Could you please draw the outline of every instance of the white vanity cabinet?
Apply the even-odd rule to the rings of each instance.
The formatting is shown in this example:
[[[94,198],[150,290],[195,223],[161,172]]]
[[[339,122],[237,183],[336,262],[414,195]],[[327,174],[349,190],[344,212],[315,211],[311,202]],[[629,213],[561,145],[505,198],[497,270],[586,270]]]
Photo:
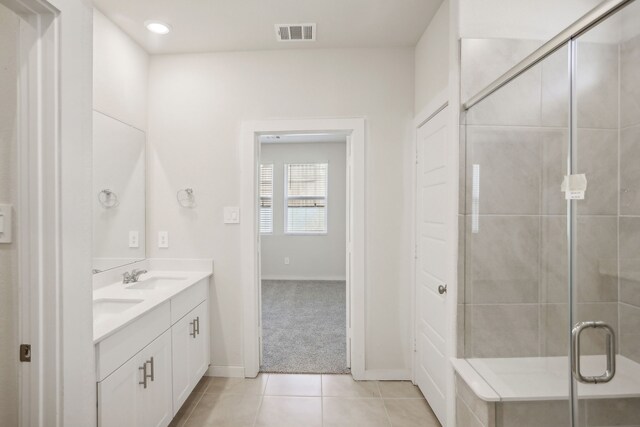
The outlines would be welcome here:
[[[209,363],[209,328],[207,300],[186,315],[171,328],[172,338],[173,386],[173,402],[174,408],[180,408],[207,370]]]
[[[172,398],[171,332],[166,331],[136,355],[98,384],[98,397],[99,401],[98,410],[99,426],[104,427],[145,426],[167,426],[173,417]]]
[[[96,365],[98,397],[98,427],[166,427],[209,367],[210,358],[209,335],[209,310],[208,299],[209,279],[206,278],[150,309],[124,327],[96,344]]]

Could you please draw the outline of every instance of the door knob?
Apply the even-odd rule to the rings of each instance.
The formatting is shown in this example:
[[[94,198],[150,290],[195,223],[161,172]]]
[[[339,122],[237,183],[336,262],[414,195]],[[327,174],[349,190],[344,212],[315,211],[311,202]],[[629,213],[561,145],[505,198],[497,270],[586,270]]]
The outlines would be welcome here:
[[[438,286],[438,290],[439,294],[443,294],[447,292],[447,286],[446,284],[442,285],[442,284]]]

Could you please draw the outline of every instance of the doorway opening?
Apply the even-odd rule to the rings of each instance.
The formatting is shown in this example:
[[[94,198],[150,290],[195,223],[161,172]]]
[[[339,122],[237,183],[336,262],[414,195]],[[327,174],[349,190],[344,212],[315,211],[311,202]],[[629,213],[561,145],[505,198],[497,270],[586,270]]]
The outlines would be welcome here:
[[[349,373],[347,306],[347,212],[347,135],[343,133],[303,133],[299,134],[273,134],[260,136],[259,192],[258,199],[260,242],[259,250],[260,268],[261,358],[260,371],[270,373],[314,373],[337,374]]]
[[[244,360],[244,377],[257,377],[264,357],[263,346],[262,285],[261,260],[260,205],[261,137],[268,135],[281,138],[296,135],[325,135],[333,137],[340,136],[344,142],[345,164],[345,209],[343,213],[345,218],[344,259],[344,303],[342,311],[345,315],[344,333],[346,342],[344,363],[343,367],[350,368],[352,376],[357,380],[366,379],[364,351],[365,345],[365,226],[366,220],[365,195],[365,119],[310,119],[245,122],[242,127],[241,157],[243,169],[241,187],[241,209],[242,213],[241,228],[243,254],[242,263],[243,280]],[[309,208],[303,216],[299,210],[288,217],[286,224],[292,223],[292,227],[305,225],[293,224],[300,218],[310,214],[314,210]],[[291,167],[295,164],[305,164],[300,162],[292,162],[286,170],[284,164],[278,173],[298,174],[301,166]],[[281,184],[275,184],[274,189],[281,189],[282,197],[279,202],[284,214],[284,177]],[[315,161],[316,166],[306,168],[319,176],[322,168]],[[286,267],[284,254],[280,254],[277,258],[281,268]],[[329,192],[333,174],[328,167],[327,187]],[[299,199],[291,198],[292,210],[302,203]],[[273,319],[278,319],[278,306],[273,306],[276,311],[269,314]],[[321,196],[314,195],[317,208],[321,205]],[[288,265],[291,269],[295,254],[290,254]],[[309,334],[310,340],[318,340],[318,334]],[[276,300],[279,292],[276,285],[273,293]],[[329,231],[333,225],[329,215],[328,220]],[[279,226],[285,227],[284,215]],[[315,210],[316,219],[323,217]],[[269,202],[263,199],[263,204],[268,208]],[[319,327],[323,321],[319,320],[315,325]],[[324,200],[325,205],[330,208],[331,204]],[[313,325],[313,315],[308,319]],[[322,220],[314,224],[325,224]],[[323,313],[315,312],[319,316]]]

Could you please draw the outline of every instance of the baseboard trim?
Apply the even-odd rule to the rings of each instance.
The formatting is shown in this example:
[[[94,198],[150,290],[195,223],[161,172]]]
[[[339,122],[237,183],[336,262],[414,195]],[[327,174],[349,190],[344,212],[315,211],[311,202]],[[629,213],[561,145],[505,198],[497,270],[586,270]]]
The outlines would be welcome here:
[[[236,378],[245,378],[245,373],[244,367],[240,366],[210,366],[208,370],[206,371],[205,376],[219,377]]]
[[[272,276],[264,275],[260,278],[263,280],[285,280],[308,281],[346,281],[346,277],[342,276],[317,276],[313,277],[295,276]]]
[[[390,381],[394,380],[398,381],[399,380],[403,381],[407,380],[411,380],[411,370],[391,370],[381,369],[379,370],[364,370],[363,380],[367,380]]]

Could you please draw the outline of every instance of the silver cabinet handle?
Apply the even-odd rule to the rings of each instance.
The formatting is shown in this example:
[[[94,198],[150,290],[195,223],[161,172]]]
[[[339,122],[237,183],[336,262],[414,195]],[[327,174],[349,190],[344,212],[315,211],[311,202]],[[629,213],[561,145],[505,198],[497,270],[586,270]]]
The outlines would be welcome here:
[[[438,286],[438,291],[441,295],[447,292],[447,286],[446,284],[442,285],[442,284]]]
[[[194,319],[193,322],[188,323],[192,326],[192,332],[188,333],[195,339],[197,334],[196,319]]]
[[[616,369],[615,355],[616,343],[615,333],[612,327],[603,321],[587,321],[577,323],[572,330],[572,342],[573,348],[572,367],[573,375],[579,382],[596,384],[599,383],[605,383],[611,381],[615,375]],[[606,334],[606,370],[601,376],[583,376],[581,372],[580,352],[581,350],[580,340],[581,334],[587,328],[603,329]]]
[[[200,332],[200,329],[199,316],[197,316],[195,320],[196,332],[199,336]]]
[[[151,357],[149,361],[146,363],[149,363],[151,368],[150,369],[150,373],[149,378],[153,381],[155,380],[154,369],[154,357]]]
[[[140,384],[138,385],[143,385],[144,389],[146,389],[148,385],[147,384],[147,377],[148,379],[147,370],[147,362],[146,362],[138,369],[142,371],[142,381],[138,383]]]

